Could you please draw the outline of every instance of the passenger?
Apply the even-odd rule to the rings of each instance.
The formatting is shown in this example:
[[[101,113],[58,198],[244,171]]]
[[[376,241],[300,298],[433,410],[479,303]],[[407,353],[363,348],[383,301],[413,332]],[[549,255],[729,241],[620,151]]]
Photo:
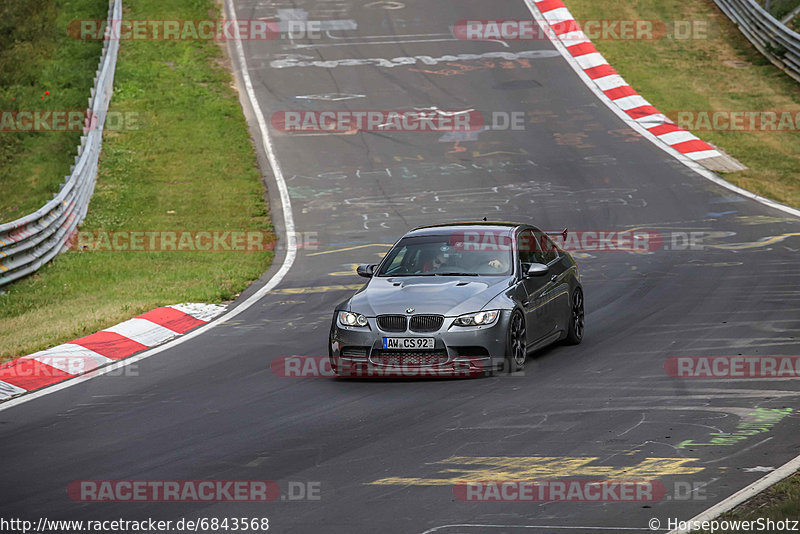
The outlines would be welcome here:
[[[508,254],[498,253],[495,257],[488,261],[488,266],[495,272],[500,273],[508,271],[509,264],[508,263]]]

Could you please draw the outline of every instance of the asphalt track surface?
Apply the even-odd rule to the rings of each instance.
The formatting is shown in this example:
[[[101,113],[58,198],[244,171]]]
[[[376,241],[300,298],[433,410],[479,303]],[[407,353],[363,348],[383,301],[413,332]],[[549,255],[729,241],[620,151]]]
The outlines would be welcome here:
[[[800,231],[799,221],[712,184],[631,131],[588,90],[548,41],[499,43],[452,41],[448,27],[460,19],[531,18],[523,1],[448,1],[358,2],[235,2],[238,18],[277,18],[277,9],[305,9],[309,20],[356,21],[357,31],[334,31],[317,41],[244,42],[251,76],[264,114],[293,109],[409,109],[413,107],[527,113],[525,130],[482,131],[475,139],[456,143],[440,133],[363,132],[350,135],[273,135],[275,150],[289,187],[298,232],[316,232],[317,247],[303,248],[279,287],[233,320],[137,364],[135,376],[102,376],[0,412],[0,517],[80,519],[215,517],[269,517],[274,532],[542,532],[647,531],[649,518],[689,518],[762,476],[757,467],[776,467],[798,455],[798,383],[790,380],[679,380],[665,375],[664,361],[673,356],[739,355],[798,355],[799,306],[798,237],[763,239]],[[324,355],[332,308],[363,280],[352,274],[352,264],[377,261],[386,247],[413,226],[484,217],[532,222],[545,229],[610,230],[645,228],[665,234],[700,231],[703,244],[695,251],[666,246],[650,254],[595,252],[579,256],[587,305],[586,336],[580,347],[556,346],[532,355],[523,375],[464,380],[346,380],[280,377],[269,366],[277,357]],[[321,499],[264,503],[79,503],[66,497],[70,481],[83,480],[275,480],[286,491],[290,482],[319,483]],[[657,503],[527,503],[461,502],[454,497],[453,481],[481,479],[597,479],[598,472],[608,479],[658,479],[665,485],[669,497]],[[527,61],[444,61],[433,65],[271,66],[273,61],[387,58],[532,51],[545,52]],[[767,430],[747,434],[738,432],[758,410],[793,409]],[[332,93],[364,96],[331,102],[297,97]],[[273,219],[282,224],[277,194],[272,191]],[[699,445],[725,434],[736,436],[723,444]],[[698,489],[686,499],[686,486]]]

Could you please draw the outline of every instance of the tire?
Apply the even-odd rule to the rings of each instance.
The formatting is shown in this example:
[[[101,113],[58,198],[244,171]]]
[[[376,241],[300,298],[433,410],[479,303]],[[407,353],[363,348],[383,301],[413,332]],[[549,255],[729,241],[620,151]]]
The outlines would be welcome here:
[[[510,373],[520,372],[523,369],[527,355],[526,336],[525,321],[521,312],[515,310],[512,314],[508,329],[505,359],[506,370]]]
[[[340,367],[335,365],[334,362],[335,360],[332,347],[332,341],[333,331],[332,329],[329,337],[328,344],[328,351],[329,361],[333,370],[334,374],[337,378],[342,376],[340,369]]]
[[[575,345],[580,344],[583,338],[585,320],[583,290],[579,287],[574,291],[570,300],[570,310],[568,332],[564,342],[569,345]]]

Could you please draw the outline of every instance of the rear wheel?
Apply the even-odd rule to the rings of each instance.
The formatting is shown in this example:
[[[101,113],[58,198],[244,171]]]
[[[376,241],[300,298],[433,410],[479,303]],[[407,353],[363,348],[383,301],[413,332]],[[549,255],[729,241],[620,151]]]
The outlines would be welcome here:
[[[514,310],[508,327],[507,346],[505,360],[508,372],[512,373],[521,371],[524,366],[527,354],[526,331],[524,318],[518,310]]]
[[[571,300],[570,318],[567,336],[564,343],[574,345],[581,343],[583,337],[585,317],[584,308],[584,300],[582,290],[579,286],[573,293]]]

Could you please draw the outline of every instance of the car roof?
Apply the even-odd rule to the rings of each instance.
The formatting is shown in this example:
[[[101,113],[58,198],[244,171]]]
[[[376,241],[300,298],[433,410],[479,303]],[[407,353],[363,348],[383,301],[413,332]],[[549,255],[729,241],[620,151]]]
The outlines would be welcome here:
[[[495,232],[504,229],[510,234],[516,229],[522,227],[534,228],[530,225],[512,222],[499,222],[479,221],[477,222],[465,222],[449,223],[425,226],[418,227],[408,232],[404,237],[412,237],[438,235],[447,235],[463,231],[490,231]]]

